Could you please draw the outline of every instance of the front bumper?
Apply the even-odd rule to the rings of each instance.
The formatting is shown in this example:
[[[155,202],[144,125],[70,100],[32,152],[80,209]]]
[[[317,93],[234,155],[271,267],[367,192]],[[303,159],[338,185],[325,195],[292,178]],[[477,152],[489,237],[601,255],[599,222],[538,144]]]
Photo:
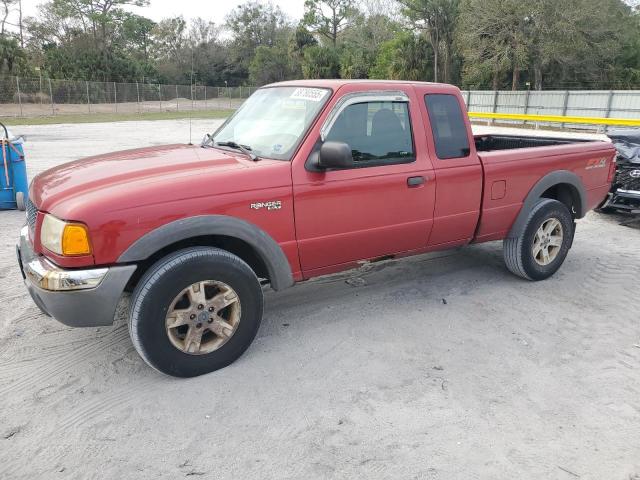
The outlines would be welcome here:
[[[622,211],[622,210],[633,213],[637,213],[640,212],[640,191],[618,188],[614,192],[609,194],[606,200],[600,208],[613,208]]]
[[[635,200],[640,200],[640,191],[623,189],[619,188],[618,190],[617,188],[616,195],[619,196]]]
[[[54,318],[64,324],[75,327],[91,327],[109,325],[113,323],[116,308],[127,283],[136,269],[135,265],[118,266],[84,270],[62,269],[54,265],[44,257],[36,255],[28,239],[28,230],[25,226],[21,232],[19,245],[16,247],[18,260],[25,284],[33,300],[43,313]]]

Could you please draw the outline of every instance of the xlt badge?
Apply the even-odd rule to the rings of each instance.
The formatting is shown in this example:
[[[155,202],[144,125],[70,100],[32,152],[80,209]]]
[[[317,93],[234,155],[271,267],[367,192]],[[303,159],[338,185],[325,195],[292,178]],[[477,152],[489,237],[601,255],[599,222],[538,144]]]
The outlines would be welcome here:
[[[282,205],[281,201],[279,200],[275,200],[273,201],[252,203],[250,206],[251,209],[253,209],[257,210],[265,208],[270,211],[273,210],[277,210],[281,209]]]

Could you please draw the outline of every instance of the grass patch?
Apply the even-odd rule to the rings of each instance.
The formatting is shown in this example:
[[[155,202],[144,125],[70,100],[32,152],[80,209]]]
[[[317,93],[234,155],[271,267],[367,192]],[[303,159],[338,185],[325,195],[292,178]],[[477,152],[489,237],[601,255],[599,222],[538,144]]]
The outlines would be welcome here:
[[[213,119],[226,118],[234,112],[231,110],[208,110],[204,111],[182,111],[160,112],[128,113],[83,114],[64,114],[46,117],[32,117],[24,118],[0,117],[0,121],[8,126],[29,125],[69,124],[86,123],[100,123],[130,121],[144,121],[165,120],[186,119],[190,117],[194,119]]]

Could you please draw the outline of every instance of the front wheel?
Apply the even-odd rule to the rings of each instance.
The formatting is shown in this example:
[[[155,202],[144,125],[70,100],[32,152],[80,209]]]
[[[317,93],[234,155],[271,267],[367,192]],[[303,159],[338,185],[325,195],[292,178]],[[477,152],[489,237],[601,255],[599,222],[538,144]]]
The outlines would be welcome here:
[[[214,371],[227,366],[241,356],[253,340],[258,330],[262,316],[263,300],[260,284],[254,272],[244,261],[228,252],[215,248],[195,247],[176,252],[160,260],[147,271],[136,287],[132,297],[129,330],[135,348],[146,363],[163,373],[178,377],[191,377]]]
[[[518,237],[505,239],[503,245],[503,253],[506,266],[512,273],[526,279],[535,281],[545,279],[553,275],[560,267],[564,261],[572,244],[574,232],[574,224],[572,216],[567,207],[561,202],[550,199],[541,199],[533,207],[523,231]]]

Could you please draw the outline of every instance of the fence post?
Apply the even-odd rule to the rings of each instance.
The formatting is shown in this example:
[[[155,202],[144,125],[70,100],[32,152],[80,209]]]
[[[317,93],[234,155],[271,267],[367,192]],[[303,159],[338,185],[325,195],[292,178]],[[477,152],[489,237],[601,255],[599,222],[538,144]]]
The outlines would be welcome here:
[[[208,88],[205,84],[204,89],[204,99],[205,111],[207,108],[207,88]]]
[[[51,105],[52,115],[55,116],[55,114],[54,101],[52,91],[51,79],[49,77],[48,82],[48,84],[50,97],[50,101]]]
[[[114,92],[114,103],[115,111],[117,114],[117,87],[116,82],[113,82]]]
[[[162,102],[161,87],[159,83],[158,85],[158,89],[159,101],[159,106],[161,112],[162,110]]]
[[[614,96],[614,91],[610,89],[609,93],[606,110],[605,116],[606,118],[610,118],[611,112]],[[609,130],[609,126],[605,126],[604,130],[605,134]]]
[[[566,116],[568,108],[568,104],[570,95],[570,91],[566,89],[564,96],[563,105],[562,116]],[[565,123],[561,123],[561,128],[565,128]]]
[[[137,110],[139,114],[141,112],[140,107],[140,99],[139,84],[140,83],[136,82],[137,100]]]
[[[20,115],[22,118],[23,114],[23,110],[21,96],[21,92],[20,87],[19,78],[20,77],[16,76],[16,82],[18,98],[19,102]]]
[[[87,81],[85,81],[86,87],[87,102],[88,108],[88,112],[91,113],[91,109],[89,91],[89,82]]]
[[[494,96],[493,100],[492,113],[497,113],[497,107],[498,103],[499,91],[497,90],[495,91],[494,92]],[[492,119],[490,123],[492,125],[495,123],[494,119]]]
[[[39,88],[40,104],[42,109],[43,104],[43,100],[42,81],[42,75],[40,71],[39,72]]]

